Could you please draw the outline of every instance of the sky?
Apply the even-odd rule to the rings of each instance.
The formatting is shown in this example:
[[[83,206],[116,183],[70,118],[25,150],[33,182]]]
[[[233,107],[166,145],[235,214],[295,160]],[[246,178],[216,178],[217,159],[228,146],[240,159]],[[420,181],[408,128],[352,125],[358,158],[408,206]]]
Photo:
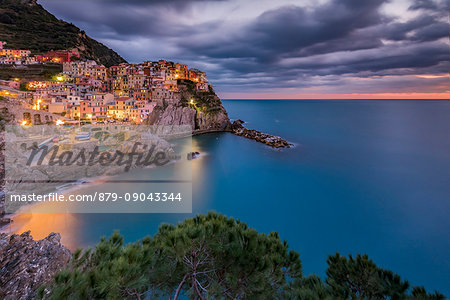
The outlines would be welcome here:
[[[449,22],[450,0],[285,0],[57,0],[38,0],[42,6],[59,18],[76,25],[90,36],[110,47],[131,63],[138,63],[143,61],[165,59],[187,64],[205,71],[219,96],[226,99],[338,99],[346,98],[393,99],[413,98],[420,99],[450,99],[450,57]]]

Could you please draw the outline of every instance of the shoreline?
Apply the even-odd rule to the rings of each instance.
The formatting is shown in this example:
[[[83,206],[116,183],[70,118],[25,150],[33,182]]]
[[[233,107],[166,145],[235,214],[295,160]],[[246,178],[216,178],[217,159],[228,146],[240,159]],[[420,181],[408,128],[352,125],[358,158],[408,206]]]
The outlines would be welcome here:
[[[260,131],[244,128],[242,124],[245,122],[241,120],[237,120],[232,123],[231,129],[218,129],[196,130],[193,131],[191,137],[205,134],[218,133],[231,133],[237,136],[243,137],[269,146],[275,149],[290,148],[294,145],[279,137],[260,132]],[[14,216],[21,213],[6,214],[5,210],[5,206],[4,202],[0,204],[0,232],[4,232],[4,229],[8,227],[14,220]],[[102,175],[97,177],[94,177],[90,180],[84,179],[79,184],[75,184],[62,190],[65,192],[78,189],[83,186],[86,182],[90,184],[101,184]],[[165,137],[169,140],[173,138],[180,138],[180,136]]]

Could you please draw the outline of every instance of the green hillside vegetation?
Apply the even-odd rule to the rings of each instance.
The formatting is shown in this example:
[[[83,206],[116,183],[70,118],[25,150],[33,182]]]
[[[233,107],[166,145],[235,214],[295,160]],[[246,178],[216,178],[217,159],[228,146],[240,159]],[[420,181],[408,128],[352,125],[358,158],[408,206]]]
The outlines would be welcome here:
[[[47,11],[34,0],[0,0],[0,41],[7,41],[7,47],[13,49],[29,49],[34,54],[42,53],[51,50],[65,50],[74,48],[78,48],[83,57],[88,59],[92,59],[109,67],[126,61],[115,52],[109,48],[89,37],[82,31],[74,25],[58,19]]]
[[[62,72],[63,69],[61,64],[53,63],[47,63],[45,64],[40,64],[17,67],[13,65],[0,65],[0,80],[11,80],[14,78],[22,78],[30,81],[39,80],[49,80],[58,73]]]
[[[196,83],[190,80],[179,79],[177,82],[180,90],[181,96],[181,100],[180,102],[182,106],[187,107],[192,106],[191,101],[192,100],[194,104],[196,109],[205,113],[214,114],[222,109],[222,104],[219,98],[214,91],[211,85],[209,85],[209,91],[196,91]]]

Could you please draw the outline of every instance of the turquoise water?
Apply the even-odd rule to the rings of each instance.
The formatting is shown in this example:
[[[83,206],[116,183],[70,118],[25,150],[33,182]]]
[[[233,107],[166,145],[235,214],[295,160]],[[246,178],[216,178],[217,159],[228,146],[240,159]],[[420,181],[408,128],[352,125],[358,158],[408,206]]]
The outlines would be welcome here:
[[[238,218],[262,232],[278,231],[292,248],[300,252],[305,273],[325,274],[327,255],[338,251],[343,254],[366,252],[378,265],[395,271],[415,285],[423,285],[430,290],[437,289],[449,296],[450,268],[450,218],[450,101],[377,101],[361,100],[299,101],[223,101],[232,119],[243,118],[249,127],[281,136],[296,144],[294,149],[277,151],[256,142],[225,133],[199,136],[193,139],[193,150],[201,152],[202,157],[194,161],[193,213],[203,213],[213,210]],[[119,229],[129,242],[154,233],[161,222],[174,223],[192,215],[166,214],[127,214],[117,215],[86,214],[64,217],[64,221],[54,221],[55,227],[51,230],[62,232],[63,238],[77,246],[86,246],[95,244],[101,235],[110,235],[114,229]],[[21,229],[34,226],[24,220]],[[47,215],[44,226],[53,226]],[[22,224],[18,219],[17,228]]]

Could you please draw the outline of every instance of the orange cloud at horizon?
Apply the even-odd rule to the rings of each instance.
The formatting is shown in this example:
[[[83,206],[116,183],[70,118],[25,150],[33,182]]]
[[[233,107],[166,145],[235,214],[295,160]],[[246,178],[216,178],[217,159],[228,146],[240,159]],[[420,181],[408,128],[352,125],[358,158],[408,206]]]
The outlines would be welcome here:
[[[411,93],[350,93],[339,94],[319,93],[297,93],[293,94],[273,93],[220,93],[221,98],[226,99],[443,99],[450,100],[450,90],[445,92],[437,93],[419,93],[415,92]]]
[[[450,78],[450,76],[447,74],[417,74],[419,75],[414,75],[415,77],[427,79],[445,78],[447,78],[445,77]]]

